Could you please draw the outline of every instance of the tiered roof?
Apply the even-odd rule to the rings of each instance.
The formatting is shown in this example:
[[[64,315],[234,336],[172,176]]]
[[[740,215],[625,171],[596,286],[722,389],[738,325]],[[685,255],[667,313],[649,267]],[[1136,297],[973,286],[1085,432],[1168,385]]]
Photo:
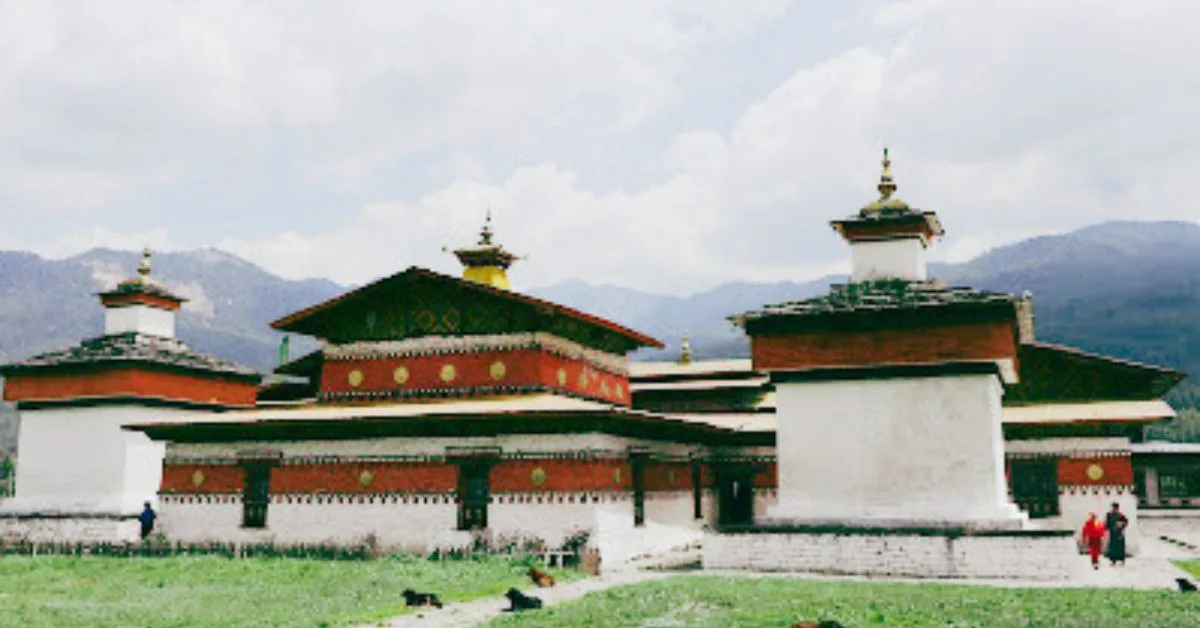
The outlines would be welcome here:
[[[40,370],[97,367],[153,366],[171,369],[224,375],[234,378],[257,381],[260,375],[252,369],[220,358],[197,353],[183,341],[145,334],[124,333],[89,339],[74,347],[42,354],[3,366],[0,371],[6,376]]]
[[[732,317],[728,319],[751,332],[786,319],[793,325],[811,325],[816,318],[857,314],[867,316],[877,315],[898,323],[897,316],[927,317],[937,312],[996,311],[1011,315],[1018,298],[1011,294],[947,285],[939,281],[913,281],[887,279],[874,281],[833,285],[828,293],[809,299],[785,302]]]

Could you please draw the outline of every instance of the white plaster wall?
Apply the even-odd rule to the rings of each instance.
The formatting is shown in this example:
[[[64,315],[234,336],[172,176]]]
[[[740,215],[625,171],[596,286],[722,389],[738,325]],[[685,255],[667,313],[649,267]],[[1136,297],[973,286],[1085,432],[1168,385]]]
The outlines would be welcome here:
[[[375,497],[374,504],[361,499],[307,503],[307,498],[274,498],[268,507],[267,529],[242,529],[242,504],[240,495],[164,497],[159,509],[158,529],[174,542],[271,542],[283,544],[306,543],[355,543],[374,533],[380,544],[389,547],[426,551],[436,547],[469,543],[469,535],[456,532],[456,506],[450,496],[418,496],[417,501],[430,503],[403,503],[392,497]],[[644,526],[634,527],[632,497],[627,494],[608,494],[598,501],[576,499],[576,503],[508,503],[512,495],[506,494],[489,506],[489,533],[494,540],[503,535],[540,538],[550,547],[559,547],[566,536],[584,529],[592,534],[591,544],[599,550],[606,566],[616,566],[638,556],[657,553],[700,541],[709,522],[693,518],[691,492],[647,493]]]
[[[164,444],[153,442],[141,433],[122,430],[120,425],[133,421],[162,417],[180,410],[134,406],[103,406],[88,408],[70,408],[23,411],[19,437],[21,460],[17,468],[16,495],[0,507],[3,512],[50,513],[139,513],[144,501],[157,502],[157,493],[160,485]]]
[[[855,282],[888,278],[922,281],[927,278],[926,249],[920,238],[905,238],[883,241],[851,242],[852,275],[850,281]]]
[[[613,568],[641,556],[665,552],[675,548],[698,542],[704,535],[705,521],[693,519],[692,496],[689,492],[647,493],[645,504],[645,520],[643,526],[634,526],[632,497],[627,497],[620,501],[602,504],[596,511],[596,529],[593,544],[599,551],[605,568]]]
[[[1021,535],[948,537],[940,536],[789,533],[768,533],[764,534],[716,534],[705,537],[702,548],[703,569],[830,573],[837,574],[907,576],[939,578],[998,578],[1044,580],[1060,580],[1077,576],[1083,570],[1086,561],[1080,560],[1071,538]]]
[[[430,498],[420,503],[377,500],[373,503],[304,503],[273,500],[268,509],[266,529],[242,528],[243,507],[240,496],[220,496],[221,502],[182,502],[176,497],[166,498],[161,506],[158,528],[170,539],[187,542],[271,542],[283,544],[351,543],[363,540],[368,534],[374,534],[382,546],[421,550],[433,546],[456,526],[456,505],[445,496]]]
[[[769,512],[769,518],[819,522],[835,521],[865,525],[944,524],[1007,527],[1022,526],[1023,514],[1009,501],[1004,472],[1004,443],[1001,430],[1000,404],[1002,389],[997,378],[991,375],[956,376],[777,384],[777,439],[779,478],[779,504]]]
[[[170,338],[175,338],[175,312],[143,305],[131,305],[127,306],[106,308],[105,323],[105,334],[109,335],[130,332],[137,332]]]
[[[526,503],[511,503],[506,500],[510,496],[497,497],[498,503],[489,504],[488,515],[489,528],[494,538],[502,535],[540,538],[549,547],[561,547],[565,538],[578,531],[593,531],[596,527],[596,512],[599,505],[590,500],[576,499],[574,503],[537,503],[535,498]]]

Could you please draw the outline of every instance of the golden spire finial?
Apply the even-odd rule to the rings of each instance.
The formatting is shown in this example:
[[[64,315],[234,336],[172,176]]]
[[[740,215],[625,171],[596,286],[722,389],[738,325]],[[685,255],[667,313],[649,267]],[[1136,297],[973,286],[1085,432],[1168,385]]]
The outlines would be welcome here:
[[[684,335],[682,339],[678,364],[684,365],[691,364],[693,360],[693,354],[690,342],[689,336]]]
[[[481,236],[480,245],[490,245],[492,242],[492,238],[494,234],[491,228],[491,219],[490,206],[487,210],[484,225],[481,231]]]
[[[151,272],[151,251],[148,247],[144,247],[142,254],[142,258],[137,271],[140,276],[144,278],[148,276]]]
[[[894,182],[890,167],[891,163],[886,146],[883,150],[882,172],[878,189],[881,195],[881,200],[889,199],[896,190],[898,186]]]

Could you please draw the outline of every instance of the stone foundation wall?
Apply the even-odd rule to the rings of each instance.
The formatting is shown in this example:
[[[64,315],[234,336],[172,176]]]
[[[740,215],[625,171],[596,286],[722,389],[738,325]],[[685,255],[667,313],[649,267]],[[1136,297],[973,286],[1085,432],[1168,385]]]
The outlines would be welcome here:
[[[884,533],[782,532],[760,533],[726,533],[710,535],[703,542],[703,565],[705,569],[825,573],[829,574],[897,576],[932,578],[996,578],[1042,580],[1068,579],[1086,566],[1076,552],[1074,541],[1069,535],[1023,531],[1001,534],[955,536],[898,532]]]
[[[19,518],[0,518],[0,538],[22,539],[35,542],[131,542],[140,539],[140,526],[136,519],[91,517],[69,518]]]

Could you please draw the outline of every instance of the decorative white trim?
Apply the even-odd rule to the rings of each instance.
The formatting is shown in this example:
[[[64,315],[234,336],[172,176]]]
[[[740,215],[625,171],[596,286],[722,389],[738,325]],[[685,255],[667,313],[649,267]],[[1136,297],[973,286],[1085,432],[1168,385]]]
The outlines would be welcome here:
[[[1059,495],[1119,495],[1134,492],[1134,487],[1129,485],[1096,484],[1098,485],[1059,485]]]
[[[545,332],[524,332],[508,334],[462,336],[427,336],[396,341],[365,341],[335,345],[328,345],[323,348],[324,357],[331,361],[375,358],[418,357],[430,355],[467,354],[485,351],[527,349],[542,349],[565,358],[582,361],[607,372],[628,377],[628,359],[624,356],[593,349]]]

